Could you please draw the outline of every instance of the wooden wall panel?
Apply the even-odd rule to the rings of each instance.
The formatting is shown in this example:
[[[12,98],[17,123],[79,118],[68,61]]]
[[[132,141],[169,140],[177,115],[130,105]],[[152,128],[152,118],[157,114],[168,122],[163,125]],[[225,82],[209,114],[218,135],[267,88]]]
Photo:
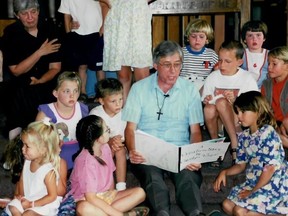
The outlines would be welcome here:
[[[219,48],[221,44],[222,44],[225,39],[225,15],[215,15],[214,33],[215,37],[214,42],[214,50],[218,53]]]
[[[161,41],[165,40],[165,20],[164,16],[153,16],[152,21],[152,47],[155,48]]]
[[[182,37],[182,33],[181,28],[182,30],[181,22],[182,24],[181,16],[175,15],[167,17],[167,25],[168,23],[167,30],[167,38],[169,38],[169,40],[173,40],[179,42],[179,43],[183,40]]]
[[[3,34],[3,31],[6,26],[16,21],[14,20],[16,19],[1,19],[0,22],[0,38]]]

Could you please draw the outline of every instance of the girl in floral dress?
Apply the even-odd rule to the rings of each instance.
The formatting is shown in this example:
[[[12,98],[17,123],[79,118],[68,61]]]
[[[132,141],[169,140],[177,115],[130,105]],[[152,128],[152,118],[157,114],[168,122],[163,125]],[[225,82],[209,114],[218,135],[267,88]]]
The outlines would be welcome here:
[[[288,214],[288,165],[285,159],[285,153],[280,138],[275,129],[276,123],[270,107],[268,103],[261,93],[256,91],[242,93],[235,101],[233,106],[234,110],[238,117],[240,124],[246,129],[239,134],[238,140],[237,157],[235,165],[220,172],[214,184],[214,189],[217,193],[221,188],[221,184],[226,185],[226,177],[232,175],[237,175],[246,169],[246,181],[232,188],[230,193],[223,203],[223,210],[229,215],[263,215]]]

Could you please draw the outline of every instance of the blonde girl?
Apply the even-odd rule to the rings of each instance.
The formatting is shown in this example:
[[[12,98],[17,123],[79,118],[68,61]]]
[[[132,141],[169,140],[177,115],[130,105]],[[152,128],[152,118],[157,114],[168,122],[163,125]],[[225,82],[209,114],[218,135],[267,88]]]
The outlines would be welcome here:
[[[57,187],[59,176],[58,171],[60,167],[60,158],[59,154],[60,150],[59,145],[60,142],[57,130],[54,124],[50,123],[49,119],[45,118],[44,120],[30,123],[27,128],[21,133],[21,137],[23,144],[22,150],[25,160],[24,165],[20,179],[18,191],[19,193],[7,206],[5,210],[8,215],[57,215],[58,210],[62,198],[57,196]]]

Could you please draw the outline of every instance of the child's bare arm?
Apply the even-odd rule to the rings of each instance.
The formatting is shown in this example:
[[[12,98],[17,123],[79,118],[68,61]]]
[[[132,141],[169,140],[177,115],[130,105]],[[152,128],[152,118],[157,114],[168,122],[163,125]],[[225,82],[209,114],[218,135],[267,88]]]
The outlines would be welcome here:
[[[109,139],[108,143],[113,152],[116,152],[123,148],[125,146],[122,142],[122,137],[121,135],[117,135]]]
[[[46,115],[43,111],[39,111],[37,114],[35,121],[39,121],[43,120],[46,116]]]
[[[261,176],[260,174],[259,180],[255,186],[252,191],[253,192],[257,190],[267,184],[271,179],[274,174],[275,170],[275,166],[273,165],[266,165],[263,170]]]
[[[65,32],[67,33],[71,31],[71,27],[72,17],[70,14],[64,14],[64,22]]]
[[[221,184],[223,184],[223,186],[226,186],[226,177],[229,176],[238,174],[244,171],[246,167],[246,164],[244,163],[240,164],[236,164],[231,167],[224,170],[220,172],[215,181],[213,187],[215,192],[219,192],[221,189]]]
[[[16,198],[22,198],[20,197],[24,196],[23,181],[23,176],[22,172],[19,180],[18,182],[17,182],[15,190],[14,195]]]
[[[102,14],[102,24],[100,30],[99,29],[100,36],[102,36],[104,32],[104,25],[105,19],[110,7],[109,6],[109,5],[100,1],[101,10]]]
[[[109,8],[111,8],[110,0],[98,0],[99,2],[100,3],[106,4],[108,7]],[[97,0],[96,0],[96,1],[97,1]]]
[[[60,176],[57,188],[57,192],[58,196],[62,196],[62,197],[66,194],[67,180],[67,164],[65,160],[61,158],[60,163],[60,167],[59,174]]]
[[[57,199],[57,189],[56,178],[56,174],[54,170],[51,170],[45,177],[44,182],[46,186],[47,190],[47,195],[37,200],[33,201],[32,202],[26,199],[22,199],[21,202],[24,209],[33,207],[42,206],[52,202]]]

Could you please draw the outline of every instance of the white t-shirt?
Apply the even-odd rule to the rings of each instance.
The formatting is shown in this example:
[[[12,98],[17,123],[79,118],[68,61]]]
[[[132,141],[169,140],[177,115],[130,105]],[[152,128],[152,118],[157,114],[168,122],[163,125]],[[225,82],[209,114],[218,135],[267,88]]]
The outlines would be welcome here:
[[[213,72],[206,78],[203,89],[202,98],[202,102],[206,96],[211,95],[214,97],[223,94],[224,91],[227,90],[233,91],[235,97],[239,96],[242,93],[250,91],[259,91],[256,80],[255,80],[251,74],[246,71],[242,70],[244,69],[239,68],[237,73],[231,76],[223,75],[221,74],[220,70],[217,70]]]
[[[102,19],[102,14],[101,7],[99,1],[91,0],[61,0],[61,4],[58,10],[58,12],[65,14],[69,14],[73,17],[73,21],[78,21],[80,25],[81,26],[77,29],[73,29],[71,30],[81,35],[87,35],[92,33],[99,32],[100,28],[102,25],[103,20]]]
[[[110,131],[110,136],[113,137],[117,135],[121,135],[123,140],[124,140],[124,131],[127,123],[121,119],[122,113],[122,111],[121,111],[115,115],[116,116],[111,117],[106,113],[102,105],[99,105],[91,110],[89,114],[90,115],[95,115],[99,116],[105,121],[106,125],[110,128],[111,132]]]

